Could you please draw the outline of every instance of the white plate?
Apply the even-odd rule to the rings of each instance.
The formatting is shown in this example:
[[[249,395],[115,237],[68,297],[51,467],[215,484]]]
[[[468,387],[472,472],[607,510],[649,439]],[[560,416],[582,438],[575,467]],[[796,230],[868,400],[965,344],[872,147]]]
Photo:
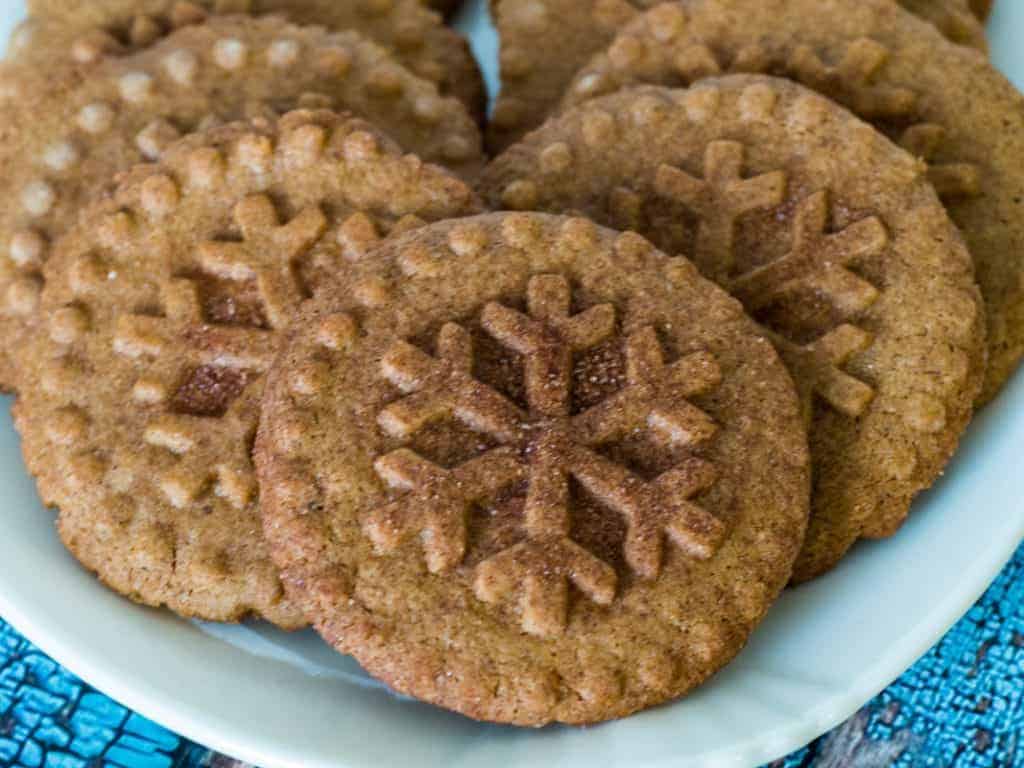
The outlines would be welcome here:
[[[685,700],[619,722],[586,729],[556,727],[533,731],[482,725],[392,694],[365,676],[352,660],[334,654],[311,632],[287,635],[263,626],[227,627],[194,624],[131,605],[105,590],[64,552],[22,466],[16,435],[5,412],[0,419],[0,613],[46,652],[113,698],[196,741],[265,767],[352,768],[416,765],[425,768],[561,766],[753,766],[790,752],[841,722],[907,668],[961,616],[1005,564],[1024,535],[1024,480],[1019,467],[1020,446],[1024,445],[1024,378],[1023,374],[978,418],[946,479],[917,503],[911,522],[891,541],[862,545],[830,576],[786,594],[739,659],[705,688]],[[995,60],[1024,83],[1024,54],[1013,44],[1024,32],[1024,3],[1004,0],[992,20]],[[484,25],[483,0],[463,18],[493,82],[495,37]],[[20,2],[0,0],[0,35],[24,13]]]

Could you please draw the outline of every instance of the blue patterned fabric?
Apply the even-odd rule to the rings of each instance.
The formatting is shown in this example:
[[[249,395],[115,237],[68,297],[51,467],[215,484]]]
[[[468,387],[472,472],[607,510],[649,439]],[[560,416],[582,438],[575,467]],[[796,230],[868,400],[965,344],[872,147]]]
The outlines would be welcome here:
[[[1007,768],[1024,765],[1024,650],[1024,547],[970,612],[926,656],[846,724],[801,751],[775,763],[772,768]],[[21,768],[242,768],[242,764],[187,741],[110,700],[55,663],[4,622],[0,620],[0,767]]]

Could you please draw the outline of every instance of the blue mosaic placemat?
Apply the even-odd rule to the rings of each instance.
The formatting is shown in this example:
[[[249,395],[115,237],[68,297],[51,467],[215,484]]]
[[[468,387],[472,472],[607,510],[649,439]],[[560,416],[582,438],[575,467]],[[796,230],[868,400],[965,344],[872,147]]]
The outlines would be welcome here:
[[[1024,765],[1024,745],[1019,745],[1024,728],[1024,546],[984,596],[950,632],[911,669],[840,728],[771,768],[1008,768]],[[242,768],[243,764],[192,743],[117,704],[66,671],[0,619],[0,766],[24,768]]]

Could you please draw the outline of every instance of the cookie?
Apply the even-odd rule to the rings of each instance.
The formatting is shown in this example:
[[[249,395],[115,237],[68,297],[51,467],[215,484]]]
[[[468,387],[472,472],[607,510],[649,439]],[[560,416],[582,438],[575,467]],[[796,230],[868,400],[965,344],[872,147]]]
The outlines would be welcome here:
[[[809,471],[805,436],[793,385],[776,354],[737,304],[683,259],[669,259],[637,235],[612,232],[585,220],[534,214],[492,214],[432,225],[390,240],[307,307],[269,377],[256,450],[265,533],[287,588],[325,639],[394,689],[482,720],[528,725],[593,722],[621,716],[686,693],[734,657],[786,582],[806,524]]]
[[[1016,368],[1024,351],[1024,150],[1024,97],[977,52],[948,43],[928,25],[893,7],[887,0],[864,0],[853,4],[839,0],[688,0],[655,8],[629,25],[605,54],[599,55],[580,73],[566,97],[565,105],[578,104],[594,95],[641,83],[678,87],[712,72],[768,72],[792,78],[834,99],[873,124],[930,165],[930,177],[974,257],[977,277],[988,309],[989,368],[980,403],[993,399]]]
[[[967,250],[926,178],[923,165],[841,107],[792,82],[758,76],[731,76],[706,80],[687,91],[648,87],[599,98],[552,120],[490,163],[479,185],[486,202],[494,206],[557,212],[577,211],[613,228],[638,231],[667,253],[690,255],[703,274],[734,294],[767,329],[795,378],[808,422],[815,487],[808,536],[794,575],[801,582],[833,567],[861,535],[893,533],[905,519],[913,497],[935,481],[955,449],[984,376],[983,313]]]
[[[987,20],[992,10],[994,4],[994,0],[969,0],[970,7],[972,11],[977,17],[983,21]]]
[[[932,23],[948,39],[956,43],[985,51],[989,49],[983,25],[969,7],[968,0],[898,0],[902,6],[916,15]]]
[[[59,508],[58,528],[65,545],[112,589],[148,605],[164,605],[184,616],[233,621],[251,613],[285,626],[298,626],[303,617],[285,598],[261,537],[256,481],[250,458],[264,376],[299,303],[327,279],[343,273],[378,237],[431,220],[478,211],[472,190],[451,174],[402,152],[360,119],[299,110],[274,121],[232,124],[191,135],[166,151],[159,165],[136,166],[107,198],[85,211],[48,260],[38,330],[18,355],[24,387],[14,410],[26,460],[45,503]]]
[[[500,55],[502,86],[487,133],[488,149],[496,154],[543,122],[556,107],[575,74],[591,57],[605,50],[617,34],[639,11],[657,4],[646,0],[496,0],[495,17],[501,40]],[[955,11],[964,0],[899,0],[905,7],[939,24],[943,30],[953,33],[957,42],[970,42],[984,50],[986,46],[983,30],[976,22]],[[833,29],[846,10],[833,7],[829,5],[833,18],[825,23],[825,29]],[[752,36],[756,34],[756,26],[745,29]],[[690,62],[687,66],[701,66],[703,62]],[[891,5],[893,0],[884,0],[884,4]]]
[[[530,130],[541,124],[557,105],[575,74],[591,57],[607,47],[617,32],[637,15],[637,9],[626,0],[495,0],[491,8],[500,38],[500,62],[501,85],[486,132],[487,149],[496,154]]]
[[[200,25],[185,27],[134,55],[103,60],[89,69],[87,77],[61,76],[21,64],[8,64],[0,73],[6,99],[0,162],[7,185],[7,203],[0,207],[0,335],[6,340],[0,355],[0,384],[17,387],[17,376],[11,365],[11,351],[20,345],[26,325],[32,321],[41,287],[39,277],[51,243],[74,221],[79,209],[98,195],[117,171],[158,156],[161,148],[178,136],[214,119],[234,120],[261,108],[289,109],[310,98],[356,112],[388,131],[405,148],[471,176],[483,165],[478,127],[456,99],[441,97],[433,85],[404,71],[383,49],[351,32],[334,33],[243,16],[221,16]]]
[[[150,44],[169,29],[201,19],[208,13],[284,13],[295,23],[325,26],[333,30],[353,30],[386,47],[412,72],[435,83],[444,94],[460,98],[475,117],[482,119],[486,98],[481,75],[464,37],[444,25],[440,15],[425,7],[422,0],[87,0],[28,0],[29,11],[35,18],[22,26],[12,47],[17,57],[45,64],[70,52],[78,58],[91,59],[106,51],[116,53]]]

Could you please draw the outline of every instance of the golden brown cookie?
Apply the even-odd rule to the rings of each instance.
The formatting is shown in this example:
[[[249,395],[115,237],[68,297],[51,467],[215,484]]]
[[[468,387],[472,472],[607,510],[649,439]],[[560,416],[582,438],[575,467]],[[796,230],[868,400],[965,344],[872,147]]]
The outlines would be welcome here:
[[[1024,354],[1024,168],[1024,98],[980,53],[947,42],[931,28],[883,0],[685,0],[655,8],[628,26],[609,49],[580,72],[566,98],[565,105],[578,104],[594,95],[641,83],[680,87],[700,77],[722,71],[767,72],[792,78],[832,98],[883,131],[929,165],[929,175],[955,223],[961,228],[975,261],[976,273],[988,310],[989,370],[980,403],[995,397]]]
[[[24,328],[32,321],[41,285],[39,277],[51,243],[74,222],[78,210],[97,196],[117,172],[141,161],[156,159],[161,149],[180,135],[212,120],[234,120],[254,111],[292,108],[309,99],[358,113],[382,127],[406,149],[473,176],[483,164],[478,127],[455,98],[442,98],[433,85],[408,73],[381,48],[350,31],[335,33],[244,16],[219,16],[204,24],[189,26],[130,56],[105,59],[91,67],[84,78],[12,63],[0,70],[5,112],[0,120],[0,164],[6,184],[4,203],[0,208],[0,334],[5,339],[0,359],[0,385],[17,388],[17,376],[10,363],[10,352],[22,343]]]
[[[496,0],[495,15],[501,38],[501,64],[502,88],[486,135],[489,151],[497,153],[543,122],[555,109],[576,72],[593,56],[605,50],[625,24],[637,13],[656,4],[648,0]],[[935,22],[958,42],[969,42],[984,50],[986,46],[983,30],[976,22],[955,11],[964,0],[899,0],[902,5]],[[841,28],[846,7],[857,3],[841,0],[840,5],[824,3],[831,20],[824,23],[824,29]],[[804,0],[791,4],[794,11],[807,3],[819,4],[817,0]],[[758,29],[745,23],[745,33],[755,36]],[[895,11],[893,0],[883,0],[889,11]],[[687,62],[687,66],[701,66],[699,62]]]
[[[444,94],[458,97],[478,120],[484,113],[485,93],[481,75],[464,37],[444,25],[440,16],[423,5],[422,0],[28,0],[29,12],[36,18],[23,25],[13,47],[16,56],[43,63],[65,56],[69,50],[79,60],[93,58],[106,51],[116,53],[147,45],[173,27],[194,22],[210,13],[283,13],[295,23],[325,26],[333,30],[353,30],[386,47],[412,72],[436,84]]]
[[[926,178],[924,166],[841,107],[792,82],[754,75],[705,80],[688,91],[653,88],[622,91],[587,103],[552,120],[492,162],[481,180],[481,191],[490,205],[551,212],[578,211],[616,229],[638,231],[668,253],[690,255],[704,275],[730,291],[770,332],[798,384],[809,426],[814,479],[811,525],[794,577],[804,581],[833,567],[861,535],[893,533],[904,520],[914,495],[934,482],[954,451],[984,377],[983,314],[966,248]]]
[[[294,604],[285,599],[260,533],[256,480],[250,459],[264,377],[282,335],[303,299],[340,274],[381,236],[433,220],[477,211],[474,195],[458,178],[402,152],[363,121],[326,112],[299,111],[272,122],[238,123],[191,135],[167,151],[159,165],[137,166],[107,199],[86,210],[49,259],[38,330],[18,355],[24,387],[14,411],[25,458],[45,502],[59,508],[58,529],[70,551],[114,590],[148,605],[165,605],[181,615],[232,621],[252,612],[286,627],[303,622]]]
[[[486,132],[487,149],[496,154],[543,122],[558,105],[574,75],[591,57],[607,47],[618,31],[637,15],[637,9],[627,0],[494,0],[492,11],[500,37],[500,63],[501,87]]]
[[[776,354],[737,304],[683,259],[669,259],[637,235],[615,233],[585,220],[532,214],[491,214],[433,225],[390,240],[308,306],[269,378],[256,454],[263,497],[265,533],[288,590],[326,640],[397,690],[479,719],[526,725],[591,722],[619,717],[686,693],[733,658],[786,582],[806,523],[809,472],[806,442],[793,385]]]

